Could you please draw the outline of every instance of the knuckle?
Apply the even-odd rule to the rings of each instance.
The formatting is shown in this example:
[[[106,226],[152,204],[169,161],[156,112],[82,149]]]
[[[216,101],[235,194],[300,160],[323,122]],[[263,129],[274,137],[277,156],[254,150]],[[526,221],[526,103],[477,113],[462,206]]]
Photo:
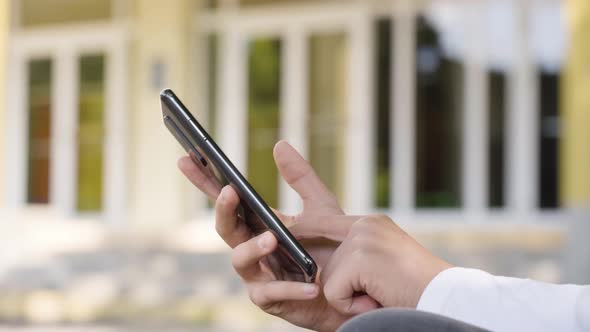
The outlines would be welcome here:
[[[367,256],[371,255],[374,252],[377,245],[376,242],[376,235],[373,233],[367,233],[362,233],[355,236],[350,239],[351,245],[351,249],[350,260],[355,262],[355,265],[364,264],[367,259]]]
[[[379,224],[383,224],[391,221],[391,219],[388,215],[384,214],[376,214],[371,217]]]
[[[265,302],[264,297],[261,293],[259,288],[250,287],[248,292],[250,300],[253,304],[261,308],[265,306]]]
[[[241,269],[241,268],[243,264],[243,256],[241,250],[241,245],[239,245],[234,250],[233,249],[230,257],[232,266],[237,270]]]
[[[362,247],[364,248],[359,248],[355,250],[351,253],[350,258],[351,262],[354,262],[355,266],[359,267],[359,268],[363,266],[367,261],[367,257],[371,250],[367,247]]]
[[[227,223],[219,218],[216,218],[215,227],[215,229],[219,236],[223,237],[224,238],[230,234],[230,231]]]
[[[224,228],[220,225],[218,219],[215,225],[215,229],[218,234],[219,235],[223,237],[225,234],[226,233]]]
[[[354,235],[358,234],[367,233],[375,233],[379,232],[379,228],[390,220],[388,216],[384,215],[368,215],[356,221],[351,227],[350,234]]]
[[[269,314],[277,316],[281,316],[284,313],[283,308],[279,303],[273,303],[264,293],[264,286],[258,286],[256,287],[251,287],[249,290],[249,296],[250,300],[253,304]]]
[[[364,223],[365,217],[354,222],[351,226],[349,231],[349,235],[354,236],[364,231],[366,227],[365,222]]]
[[[370,241],[366,235],[364,234],[366,233],[360,233],[351,238],[351,243],[353,248],[357,250],[367,247]]]
[[[362,219],[367,228],[373,229],[383,224],[383,220],[388,217],[381,215],[370,215]]]

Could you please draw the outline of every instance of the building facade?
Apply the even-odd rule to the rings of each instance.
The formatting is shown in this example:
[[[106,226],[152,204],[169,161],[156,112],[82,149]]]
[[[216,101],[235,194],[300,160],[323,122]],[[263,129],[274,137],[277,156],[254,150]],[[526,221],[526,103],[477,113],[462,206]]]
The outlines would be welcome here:
[[[453,1],[237,1],[141,0],[83,1],[3,0],[0,41],[4,76],[0,83],[3,131],[1,155],[2,213],[11,224],[28,221],[69,224],[84,221],[113,228],[171,229],[188,221],[210,223],[212,212],[204,197],[191,188],[177,171],[175,160],[182,154],[161,123],[158,94],[163,87],[171,87],[207,126],[236,165],[245,172],[267,200],[285,211],[296,212],[300,206],[296,195],[278,177],[272,165],[271,148],[278,139],[287,139],[308,158],[350,214],[386,212],[405,225],[432,225],[435,232],[473,227],[486,232],[509,225],[561,233],[571,218],[571,208],[586,208],[590,202],[590,166],[588,104],[580,68],[589,68],[587,35],[588,7],[583,0],[571,4],[572,26],[560,20],[565,1],[505,1],[500,4],[480,1],[459,4]],[[556,23],[563,28],[547,32],[548,23]],[[503,29],[490,29],[500,22]]]

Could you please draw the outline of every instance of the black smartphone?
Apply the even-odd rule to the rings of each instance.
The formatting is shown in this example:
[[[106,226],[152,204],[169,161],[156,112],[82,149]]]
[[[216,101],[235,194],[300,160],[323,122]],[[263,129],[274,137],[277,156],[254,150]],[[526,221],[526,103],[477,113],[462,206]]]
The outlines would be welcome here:
[[[310,282],[314,282],[317,271],[317,266],[312,258],[294,237],[260,196],[226,156],[209,135],[178,98],[169,88],[162,91],[160,95],[163,120],[165,125],[199,168],[208,175],[213,176],[222,184],[229,184],[235,189],[240,198],[240,206],[237,216],[251,228],[253,236],[269,230],[274,234],[278,241],[278,249],[274,253],[267,257],[268,264],[278,278],[284,280]],[[231,124],[227,124],[230,129]]]

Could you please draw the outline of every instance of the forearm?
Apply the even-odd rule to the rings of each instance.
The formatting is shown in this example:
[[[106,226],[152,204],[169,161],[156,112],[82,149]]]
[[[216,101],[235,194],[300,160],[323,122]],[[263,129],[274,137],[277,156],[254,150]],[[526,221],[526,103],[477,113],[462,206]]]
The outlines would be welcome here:
[[[422,295],[417,309],[443,315],[496,331],[585,331],[590,330],[590,287],[571,285],[556,285],[521,279],[494,276],[481,270],[458,268],[451,268],[440,273],[427,287]]]

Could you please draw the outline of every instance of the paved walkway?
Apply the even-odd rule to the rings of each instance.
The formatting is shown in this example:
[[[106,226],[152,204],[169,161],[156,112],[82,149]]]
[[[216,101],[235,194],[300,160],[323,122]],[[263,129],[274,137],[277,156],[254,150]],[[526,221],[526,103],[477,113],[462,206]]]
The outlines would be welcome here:
[[[0,266],[0,331],[56,331],[94,331],[98,332],[133,331],[298,331],[298,329],[263,313],[251,304],[231,266],[227,252],[198,253],[172,247],[157,240],[151,241],[133,236],[129,238],[96,236],[95,244],[84,247],[80,245],[92,237],[85,235],[76,242],[77,249],[69,249],[57,254],[27,256],[9,251],[24,245],[34,246],[36,242],[31,239],[24,241],[22,237],[6,238],[0,255],[15,258],[18,264]],[[480,267],[495,273],[517,276],[530,276],[551,281],[560,279],[559,261],[561,241],[551,233],[538,235],[506,233],[511,237],[502,237],[502,233],[492,235],[457,232],[445,235],[435,234],[418,238],[423,243],[456,265]],[[60,230],[59,234],[74,236],[72,232]]]

